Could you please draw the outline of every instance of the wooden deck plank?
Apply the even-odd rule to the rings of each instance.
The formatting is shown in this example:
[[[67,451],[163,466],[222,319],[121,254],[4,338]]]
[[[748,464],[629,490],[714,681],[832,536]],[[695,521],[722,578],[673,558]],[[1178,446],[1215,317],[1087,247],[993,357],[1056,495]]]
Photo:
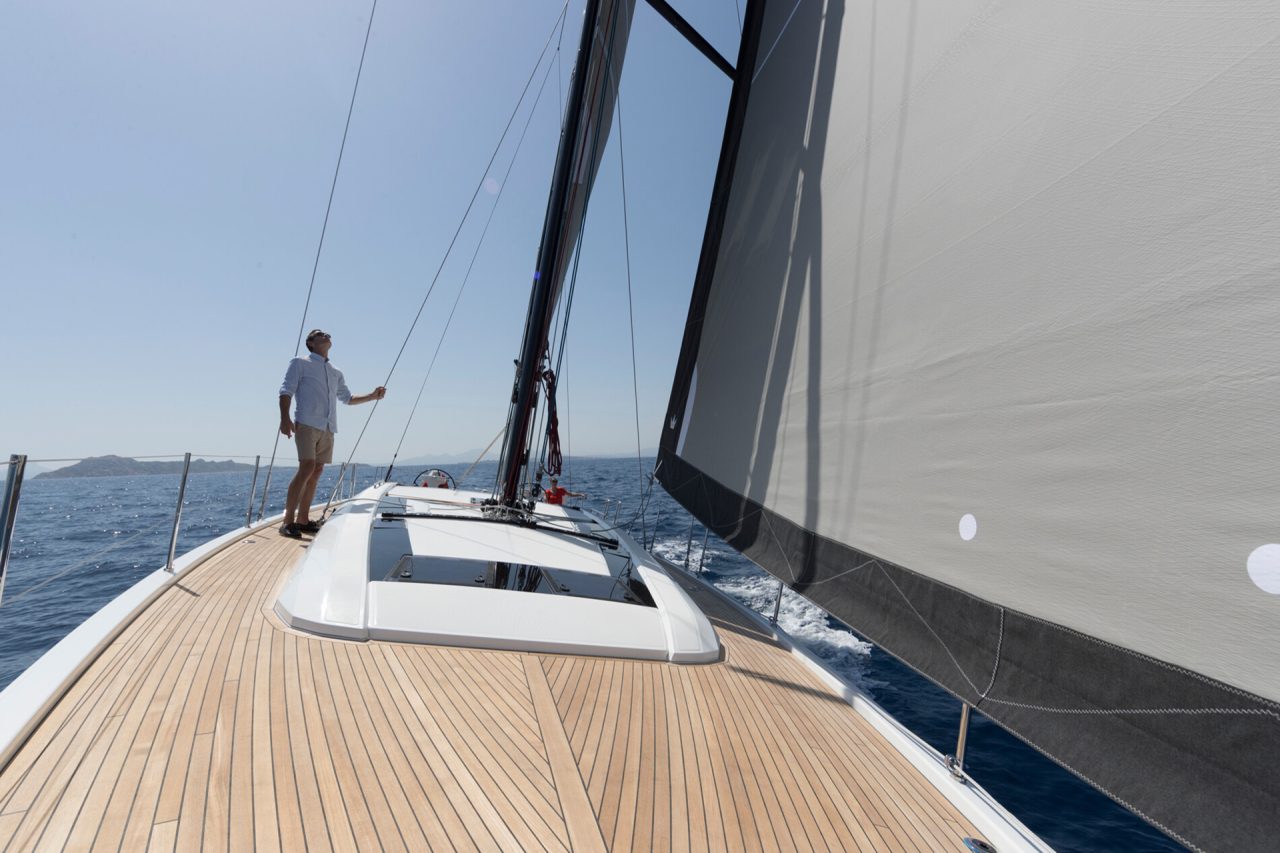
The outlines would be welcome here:
[[[410,656],[408,669],[440,724],[455,753],[473,777],[487,789],[487,799],[502,817],[503,822],[525,849],[554,849],[563,846],[553,827],[548,824],[544,809],[540,810],[537,803],[527,798],[518,784],[524,776],[517,770],[503,765],[476,737],[477,733],[468,720],[450,707],[440,685],[441,671],[432,665],[437,650],[419,648]]]
[[[118,787],[120,805],[117,811],[111,808],[118,800],[114,794],[98,836],[107,847],[106,835],[125,849],[140,849],[146,846],[152,830],[156,806],[167,769],[171,744],[181,718],[183,707],[200,660],[191,644],[184,644],[189,652],[180,659],[181,667],[168,694],[147,712],[155,718],[155,729],[146,732],[137,744],[137,758],[145,757],[136,780],[129,785],[133,791]],[[116,824],[123,817],[123,827]]]
[[[230,842],[230,807],[231,745],[234,732],[235,716],[239,693],[239,682],[235,680],[226,680],[223,686],[223,694],[213,733],[210,762],[209,782],[203,824],[203,837],[200,843],[201,848],[212,850],[228,849]]]
[[[670,780],[666,807],[668,814],[666,838],[669,849],[676,853],[685,853],[691,849],[690,836],[694,826],[705,836],[700,799],[695,807],[689,795],[689,783],[698,784],[685,764],[686,741],[680,719],[672,677],[672,667],[661,667],[654,670],[660,681],[660,689],[663,736],[667,745],[667,775]],[[661,840],[660,821],[655,821],[655,836]]]
[[[901,756],[878,749],[867,731],[839,724],[843,708],[837,704],[815,705],[815,717],[809,730],[809,737],[827,734],[825,739],[830,752],[839,753],[843,750],[846,760],[857,758],[870,784],[859,784],[858,788],[876,815],[872,822],[881,826],[895,826],[908,829],[897,838],[909,848],[930,849],[941,843],[945,846],[951,839],[939,838],[907,818],[919,810],[932,811],[932,804],[917,798],[906,788],[898,786],[903,775],[916,779],[943,802],[940,794],[910,769]],[[898,803],[908,799],[913,807],[905,810]]]
[[[623,671],[618,661],[600,661],[606,688],[592,701],[596,707],[592,715],[590,729],[580,755],[580,761],[584,778],[587,782],[589,795],[599,817],[601,810],[601,801],[616,729]]]
[[[523,660],[542,739],[546,745],[571,848],[576,853],[590,853],[607,849],[570,746],[540,660],[532,656],[525,656]]]
[[[765,851],[773,853],[778,849],[769,820],[774,805],[766,801],[761,793],[759,776],[752,771],[754,760],[748,753],[752,746],[739,730],[737,722],[737,713],[731,713],[728,704],[720,690],[720,684],[724,676],[723,668],[700,671],[702,688],[708,701],[705,706],[711,722],[720,735],[721,757],[725,767],[724,778],[732,782],[727,787],[732,792],[737,825],[740,829],[744,849],[750,851]]]
[[[317,644],[309,642],[297,642],[299,709],[305,724],[308,749],[316,779],[317,793],[320,800],[321,815],[326,826],[329,842],[335,850],[352,850],[357,844],[339,780],[330,745],[325,733],[324,717],[320,709],[319,690],[316,684],[313,654]]]
[[[172,642],[169,649],[157,649],[146,668],[147,680],[134,695],[130,705],[119,707],[122,724],[90,790],[86,795],[66,844],[69,849],[90,849],[104,835],[104,846],[118,845],[126,816],[162,715],[184,657]]]
[[[753,826],[745,800],[745,792],[734,790],[738,780],[736,763],[727,758],[732,746],[724,741],[729,736],[713,715],[709,694],[705,688],[708,675],[700,670],[688,673],[686,698],[693,703],[693,712],[700,722],[708,756],[709,775],[715,782],[715,801],[719,811],[724,843],[737,850],[747,849],[748,839],[754,835],[751,831],[744,832],[744,825]],[[758,841],[753,839],[753,846],[758,849]],[[731,775],[731,766],[735,772]]]
[[[156,825],[149,837],[147,848],[147,853],[169,853],[176,849],[178,826],[178,821],[174,820],[162,824]]]
[[[307,545],[257,533],[217,554],[157,599],[100,654],[0,772],[0,847],[280,849],[549,849],[744,850],[841,849],[918,851],[956,848],[975,829],[874,730],[750,618],[684,578],[677,579],[711,615],[727,650],[723,661],[705,666],[326,640],[287,630],[271,612],[271,596]]]
[[[253,813],[253,848],[257,850],[279,850],[282,843],[277,811],[272,742],[271,697],[272,676],[271,669],[271,649],[274,632],[263,631],[259,634],[255,660],[250,753]]]
[[[296,788],[301,825],[308,850],[331,850],[331,845],[324,807],[320,793],[318,775],[312,753],[312,741],[303,707],[301,677],[301,668],[298,661],[298,638],[296,634],[280,634],[284,642],[281,683],[284,691],[283,706],[272,709],[274,713],[284,717],[289,734],[288,742]]]
[[[338,654],[338,644],[322,643],[321,651],[331,690],[332,700],[341,724],[340,735],[351,757],[351,763],[371,816],[373,829],[380,845],[385,849],[396,850],[407,849],[383,784],[356,717],[351,693]],[[285,850],[296,849],[286,844]]]
[[[178,818],[177,846],[183,849],[195,849],[199,847],[204,831],[204,820],[206,799],[213,745],[213,732],[198,734],[194,738],[187,767],[188,772]],[[155,827],[151,835],[155,837]]]
[[[592,659],[586,662],[587,678],[569,704],[571,716],[565,717],[566,729],[570,736],[571,747],[581,762],[585,759],[584,752],[587,743],[594,730],[598,734],[600,721],[598,717],[603,714],[603,706],[595,701],[604,691],[604,685],[611,676],[611,671],[605,661]],[[584,779],[590,776],[590,768],[584,763]]]
[[[222,577],[223,594],[217,595],[211,587],[208,591],[211,599],[210,618],[203,623],[205,647],[197,652],[193,643],[192,652],[200,657],[169,748],[168,760],[152,822],[157,825],[179,818],[186,795],[186,785],[189,779],[202,787],[205,783],[204,777],[191,775],[188,771],[197,737],[203,698],[215,680],[219,685],[225,678],[225,659],[222,654],[228,633],[238,620],[233,619],[236,596],[241,590],[238,582],[244,575],[229,573]],[[203,789],[194,796],[203,797]],[[206,741],[211,748],[211,738]],[[198,810],[202,820],[203,810]]]
[[[608,753],[608,762],[602,765],[598,763],[593,770],[592,787],[598,787],[599,795],[593,794],[602,830],[611,847],[615,844],[619,813],[621,806],[620,797],[623,775],[626,768],[627,749],[631,732],[631,717],[634,706],[632,698],[634,670],[629,661],[618,661],[613,663],[620,680],[620,686],[616,693],[618,701],[613,717],[613,734]]]
[[[520,701],[523,697],[514,694],[501,703],[492,700],[496,693],[517,694],[522,692],[525,675],[521,673],[519,686],[515,684],[478,686],[464,675],[465,663],[458,661],[456,650],[440,650],[439,654],[426,655],[422,659],[432,670],[437,680],[438,692],[451,715],[458,719],[467,718],[469,727],[490,754],[504,757],[523,774],[523,780],[513,779],[516,784],[527,783],[537,790],[547,807],[557,811],[555,790],[551,780],[551,772],[536,725],[536,718],[532,704]]]
[[[490,833],[483,816],[454,774],[424,727],[419,724],[417,717],[420,700],[415,691],[408,689],[394,674],[381,648],[371,648],[368,661],[372,671],[381,677],[386,689],[384,698],[389,707],[394,710],[393,726],[397,726],[408,759],[418,775],[422,788],[431,794],[438,813],[446,815],[451,811],[462,824],[462,831],[451,834],[451,840],[458,849],[491,848],[497,845],[495,837]]]
[[[806,778],[795,772],[796,759],[787,743],[775,737],[777,704],[763,690],[741,678],[722,679],[721,686],[727,703],[741,712],[735,715],[754,755],[746,758],[765,769],[764,777],[774,781],[770,787],[775,806],[767,812],[772,824],[776,841],[782,850],[797,850],[797,839],[803,848],[818,850],[828,846],[828,839],[834,838],[834,827],[825,823],[820,813],[815,813],[811,806],[814,793]]]
[[[352,647],[353,665],[362,668],[361,677],[369,688],[366,695],[372,717],[383,721],[383,731],[389,733],[386,743],[389,758],[397,775],[401,779],[412,810],[422,818],[421,823],[433,849],[477,849],[471,838],[470,831],[460,818],[454,805],[442,792],[441,780],[433,774],[419,754],[418,746],[406,732],[407,722],[399,704],[392,699],[392,685],[388,684],[366,646]]]
[[[47,805],[50,795],[42,795],[33,805],[37,821],[31,821],[32,813],[28,812],[28,821],[20,829],[15,841],[16,847],[41,846],[45,849],[56,850],[64,848],[83,800],[88,791],[122,721],[122,717],[118,715],[107,719],[98,732],[98,736],[74,773],[70,777],[53,805]]]
[[[601,661],[586,658],[582,662],[582,671],[580,677],[572,687],[572,692],[566,692],[563,704],[565,710],[562,715],[575,755],[580,755],[588,734],[591,716],[594,710],[592,698],[599,695],[601,682],[606,673]]]
[[[137,645],[126,661],[127,674],[123,673],[116,680],[116,686],[122,688],[103,694],[95,707],[86,714],[75,738],[70,741],[58,762],[58,775],[53,776],[27,808],[27,825],[20,828],[16,841],[19,846],[48,834],[48,846],[59,847],[65,844],[85,799],[89,795],[100,768],[110,752],[110,748],[124,721],[123,714],[118,712],[119,702],[137,693],[151,671],[150,660],[154,653],[163,651],[163,644],[148,648]],[[92,737],[85,752],[75,748],[78,741]],[[229,605],[225,603],[212,611],[217,619]],[[40,831],[36,832],[36,824],[44,824]]]
[[[649,663],[638,666],[637,679],[640,690],[640,698],[637,706],[640,710],[639,738],[640,745],[635,766],[635,778],[634,813],[631,820],[631,833],[628,842],[633,848],[650,850],[654,849],[654,825],[658,802],[666,792],[668,786],[665,776],[661,784],[662,796],[658,789],[657,774],[659,747],[657,740],[656,712],[657,700],[652,672],[657,668]]]
[[[324,657],[325,642],[308,643],[311,670],[309,682],[315,693],[315,703],[320,719],[320,730],[328,748],[328,756],[339,791],[342,809],[337,818],[338,824],[349,824],[354,838],[368,845],[376,836],[372,812],[368,803],[368,796],[356,771],[354,760],[343,729],[343,721],[339,716],[334,695],[334,689]],[[332,833],[336,839],[340,833]]]
[[[256,816],[255,767],[260,760],[254,753],[255,703],[264,694],[257,678],[263,622],[251,608],[248,614],[248,626],[243,640],[244,650],[237,676],[237,697],[234,720],[229,739],[230,765],[228,784],[228,845],[230,849],[241,850],[252,849],[258,829]],[[273,571],[262,571],[261,588],[267,591],[274,590],[278,568]],[[267,551],[266,562],[288,565],[285,553]]]
[[[654,791],[647,837],[642,839],[638,820],[637,839],[646,841],[649,847],[659,853],[670,851],[672,830],[671,805],[673,781],[670,771],[671,763],[671,748],[666,721],[666,709],[661,673],[669,667],[650,666],[645,668],[648,681],[648,697],[647,710],[652,720],[652,775]]]
[[[264,744],[260,748],[269,755],[275,796],[276,818],[281,847],[286,851],[302,849],[306,843],[306,833],[302,819],[302,811],[293,753],[292,736],[285,704],[285,685],[287,674],[284,669],[285,661],[284,650],[287,634],[273,631],[269,636],[270,681],[268,685],[269,704],[266,710],[269,748]]]
[[[474,709],[487,715],[494,723],[508,732],[511,745],[525,752],[533,765],[538,766],[538,771],[549,783],[550,772],[546,765],[546,756],[542,752],[532,702],[526,690],[526,677],[522,669],[513,674],[490,665],[502,657],[501,653],[459,649],[446,649],[433,658],[441,667],[447,667],[454,677],[447,682],[455,695],[483,699],[480,705]]]
[[[480,780],[474,776],[448,736],[440,726],[435,710],[426,703],[417,673],[388,648],[382,648],[380,653],[400,684],[412,683],[416,689],[407,689],[406,696],[420,725],[457,782],[463,787],[470,802],[481,814],[489,831],[500,849],[517,852],[522,849],[520,842],[490,799]]]
[[[124,671],[140,645],[156,641],[166,627],[162,603],[158,602],[135,619],[127,636],[118,636],[68,689],[65,694],[11,760],[0,783],[0,814],[20,808],[20,804],[14,802],[15,790],[28,780],[27,772],[36,761],[47,757],[46,749],[58,739],[69,737],[68,724],[72,733],[84,722],[84,716],[77,714],[89,705],[98,705],[103,692],[111,689],[115,676]]]
[[[694,806],[700,801],[703,807],[695,811],[691,819],[691,847],[695,850],[711,849],[716,850],[724,849],[728,843],[711,754],[710,742],[706,734],[701,711],[697,704],[690,674],[684,671],[671,674],[680,691],[678,703],[685,713],[682,719],[682,735],[685,739],[685,766],[697,774],[690,776],[690,784],[685,787]],[[706,834],[694,835],[692,827],[698,816],[702,818]]]
[[[641,769],[645,752],[650,744],[645,740],[644,699],[644,672],[651,664],[629,661],[623,665],[628,669],[631,682],[630,697],[627,704],[630,717],[626,733],[626,750],[621,763],[622,771],[621,785],[617,787],[617,818],[612,849],[633,849],[637,815],[642,804],[639,800],[641,785]],[[651,806],[652,792],[650,787],[649,795]]]
[[[332,647],[336,658],[340,661],[346,692],[350,697],[357,728],[364,742],[366,752],[372,759],[374,773],[381,782],[382,792],[406,847],[413,850],[448,844],[443,827],[428,802],[410,803],[410,792],[414,790],[413,776],[404,762],[394,760],[403,757],[394,738],[385,737],[386,727],[384,718],[376,718],[371,712],[368,697],[373,685],[365,678],[366,672],[361,661],[360,647],[349,643],[335,643]]]
[[[17,811],[0,815],[0,850],[8,850],[10,842],[24,816],[24,812]]]
[[[46,720],[37,730],[6,769],[5,776],[14,775],[12,780],[0,780],[0,790],[7,790],[1,811],[27,811],[56,770],[50,770],[50,763],[69,760],[68,752],[83,752],[85,739],[93,739],[96,727],[109,715],[116,699],[125,692],[134,678],[142,677],[139,665],[151,651],[154,644],[162,642],[165,624],[160,620],[156,620],[107,647],[109,652],[117,644],[127,651],[113,658],[105,654],[85,671]],[[43,773],[30,773],[36,762],[43,763]]]

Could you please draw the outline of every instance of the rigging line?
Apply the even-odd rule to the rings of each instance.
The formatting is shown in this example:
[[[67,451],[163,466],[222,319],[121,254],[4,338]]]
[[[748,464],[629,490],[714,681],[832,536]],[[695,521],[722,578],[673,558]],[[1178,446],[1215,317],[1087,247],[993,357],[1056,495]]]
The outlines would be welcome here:
[[[587,220],[587,205],[585,201],[576,237],[572,272],[568,279],[568,286],[565,288],[561,329],[558,339],[559,351],[556,358],[555,372],[557,376],[561,373],[567,342],[569,324],[579,271],[585,237],[585,227]],[[600,127],[598,123],[592,144],[590,165],[593,171],[599,153]],[[610,46],[605,64],[612,78],[612,47]],[[602,87],[601,99],[605,91]]]
[[[372,0],[370,13],[352,93],[331,185],[306,297],[297,335],[293,357],[297,357],[300,350],[318,269],[339,175],[366,55],[376,11],[377,0]],[[266,483],[268,487],[278,450],[281,433],[278,428],[275,432],[271,456],[269,462]],[[259,510],[259,518],[265,508],[267,494],[264,486],[263,502]]]
[[[626,268],[626,273],[631,360],[633,383],[633,406],[640,493],[644,494],[644,467],[641,452],[641,439],[638,397],[638,377],[635,342],[632,273],[629,243],[629,226],[626,187],[623,124],[621,104],[621,95],[616,68],[610,63],[610,76],[615,95],[615,111],[618,125],[617,138],[618,142],[623,223],[624,249]]]
[[[603,65],[603,73],[612,74],[614,48],[617,31],[618,16],[614,15],[610,23],[610,33],[605,35],[599,21],[595,22],[592,34],[592,42],[599,41]],[[593,175],[600,160],[602,122],[597,121],[588,151],[583,139],[582,156],[590,155],[586,162],[589,168],[585,171],[578,170],[580,174]],[[584,189],[580,219],[575,237],[578,242],[574,274],[576,282],[577,261],[580,256],[591,192],[589,186]],[[564,315],[563,332],[560,339],[560,353],[554,373],[558,374],[563,356],[569,318],[570,294]],[[532,482],[532,476],[528,462],[528,449],[526,451],[524,482]],[[602,105],[608,91],[607,86],[601,86],[597,102],[597,108]],[[548,329],[548,347],[543,354],[549,361],[551,357],[550,342],[550,329]],[[570,195],[567,206],[573,206],[576,187]],[[586,73],[589,58],[582,69],[575,69],[575,73]],[[580,164],[582,159],[574,157],[575,161]],[[558,275],[557,270],[552,270],[551,275]],[[557,269],[561,266],[558,261],[555,265]],[[531,435],[538,436],[536,429]]]
[[[534,116],[553,67],[549,64],[538,92],[534,100],[511,159],[503,176],[502,183],[487,218],[439,339],[399,441],[393,455],[387,474],[388,480],[416,412],[437,359],[488,232]]]
[[[773,52],[787,31],[796,13],[805,0],[796,0],[795,4],[779,32],[777,36],[762,60],[758,64],[750,82],[754,84],[756,80],[765,67]]]
[[[498,440],[506,433],[506,427],[504,426],[481,452],[477,458],[457,481],[460,488],[461,485],[484,458],[484,457]]]
[[[138,531],[127,538],[114,543],[85,559],[73,564],[69,567],[55,574],[48,577],[16,594],[12,594],[5,599],[4,604],[10,606],[27,596],[41,589],[64,576],[99,560],[106,555],[122,548],[142,536],[152,532],[169,523],[171,519],[165,518],[147,528]]]
[[[346,143],[356,100],[363,67],[365,60],[373,22],[376,11],[377,0],[373,0],[352,93],[331,185],[319,240],[313,263],[313,268],[295,345],[294,357],[298,355],[301,346],[310,303],[331,211]]]
[[[567,11],[568,2],[566,1],[528,78],[512,113],[489,160],[478,181],[469,202],[423,299],[383,385],[388,383],[397,366],[421,316],[427,302],[438,281],[444,266],[450,255],[460,233],[483,186],[485,178],[488,174],[515,119],[550,45],[552,39]]]
[[[54,458],[28,459],[27,463],[46,463],[75,462],[87,461],[99,457],[70,457],[66,458]],[[174,459],[179,460],[183,458],[184,453],[176,453],[172,454],[140,455],[123,457],[132,460]],[[219,461],[223,459],[244,458],[253,458],[248,456],[223,456],[218,459],[208,461]],[[9,460],[4,460],[2,464],[8,464]],[[193,453],[193,457],[198,455]]]
[[[536,62],[485,168],[481,174],[472,196],[441,260],[382,386],[388,384],[414,332],[429,298],[438,282],[444,266],[451,254],[458,237],[467,220],[487,176],[515,119],[550,45],[555,33],[567,11],[568,4],[566,0]],[[382,400],[376,400],[353,446],[348,462],[352,459]]]
[[[559,39],[558,38],[555,55],[557,76],[558,107],[559,127],[563,132],[565,120],[565,110],[563,88],[563,72],[561,58],[561,50],[565,28],[565,21],[562,20]]]

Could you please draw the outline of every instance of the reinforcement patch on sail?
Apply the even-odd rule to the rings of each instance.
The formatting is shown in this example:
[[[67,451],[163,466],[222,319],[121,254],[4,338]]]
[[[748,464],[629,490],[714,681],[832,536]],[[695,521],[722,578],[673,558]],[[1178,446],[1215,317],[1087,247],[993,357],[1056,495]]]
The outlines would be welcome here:
[[[1280,717],[1280,346],[1280,85],[1280,6],[1239,0],[1203,6],[1076,4],[942,0],[862,5],[818,1],[759,5],[758,47],[735,86],[750,90],[731,121],[663,438],[660,480],[699,518],[768,569],[915,667],[1190,844],[1248,850],[1280,835]]]

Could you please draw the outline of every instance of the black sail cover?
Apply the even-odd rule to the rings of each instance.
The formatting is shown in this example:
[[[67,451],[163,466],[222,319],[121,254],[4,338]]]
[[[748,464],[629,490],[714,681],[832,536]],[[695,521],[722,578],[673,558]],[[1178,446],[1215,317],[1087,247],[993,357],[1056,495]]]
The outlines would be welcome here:
[[[1277,850],[1280,829],[1280,4],[1256,1],[1047,3],[1042,0],[909,0],[899,3],[790,0],[752,6],[708,230],[661,444],[658,478],[704,524],[760,565],[928,677],[1184,843],[1199,849]]]

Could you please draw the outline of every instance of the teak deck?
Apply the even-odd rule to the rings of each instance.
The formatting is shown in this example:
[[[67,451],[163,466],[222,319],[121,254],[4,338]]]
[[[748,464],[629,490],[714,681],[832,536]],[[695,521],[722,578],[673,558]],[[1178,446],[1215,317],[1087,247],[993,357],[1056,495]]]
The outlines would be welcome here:
[[[722,663],[700,666],[321,639],[287,630],[271,612],[275,591],[306,545],[266,531],[240,540],[185,576],[126,628],[77,681],[0,774],[0,849],[206,849],[807,850],[957,851],[977,831],[864,720],[775,643],[713,594],[680,577],[715,623],[727,651]]]

